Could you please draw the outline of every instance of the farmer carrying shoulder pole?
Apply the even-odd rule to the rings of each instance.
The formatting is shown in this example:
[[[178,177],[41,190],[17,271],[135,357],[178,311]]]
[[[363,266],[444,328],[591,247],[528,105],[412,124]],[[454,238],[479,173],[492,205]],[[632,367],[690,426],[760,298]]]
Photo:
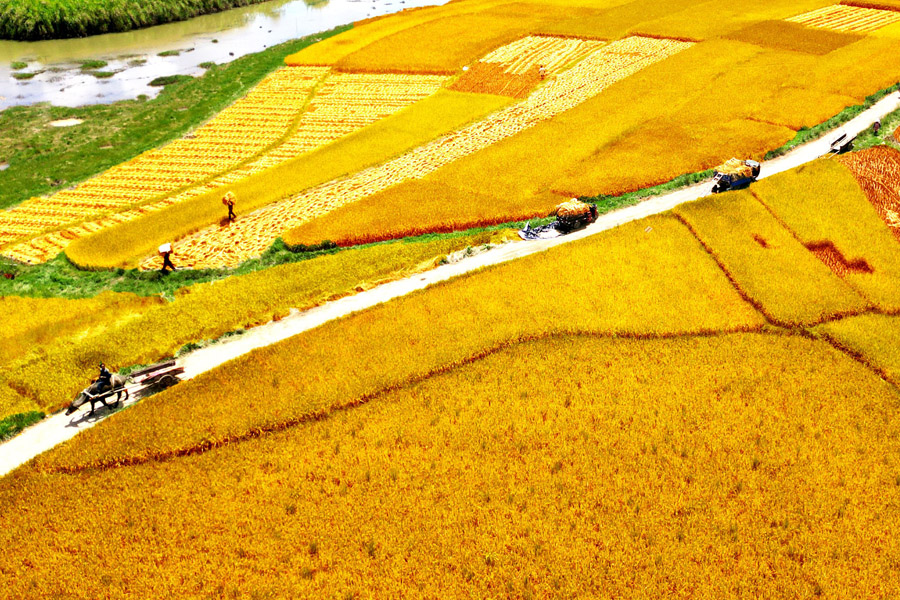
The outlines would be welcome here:
[[[158,251],[163,260],[163,264],[161,270],[162,273],[166,273],[168,269],[175,271],[175,267],[171,261],[172,248],[170,243],[166,243],[158,247]]]
[[[228,217],[227,217],[229,221],[233,221],[237,218],[234,212],[234,207],[236,200],[234,193],[230,191],[223,196],[222,201],[223,204],[228,207]]]

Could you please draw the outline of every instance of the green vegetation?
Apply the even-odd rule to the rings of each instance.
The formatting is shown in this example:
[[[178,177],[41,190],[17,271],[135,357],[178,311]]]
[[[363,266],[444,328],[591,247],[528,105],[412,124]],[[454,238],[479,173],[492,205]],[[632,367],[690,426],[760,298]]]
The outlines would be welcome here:
[[[600,195],[592,197],[580,197],[583,201],[596,203],[599,215],[621,208],[634,205],[647,198],[656,196],[689,186],[711,178],[715,172],[713,168],[705,171],[685,174],[677,177],[668,182],[654,186],[626,193],[618,196]]]
[[[284,317],[292,309],[306,309],[334,298],[434,267],[446,255],[469,246],[487,243],[492,237],[488,232],[473,236],[441,239],[411,244],[397,243],[350,250],[225,280],[196,286],[177,292],[172,303],[162,303],[142,309],[139,314],[118,320],[109,319],[101,331],[94,329],[81,335],[61,336],[41,346],[41,351],[27,354],[22,359],[12,363],[0,380],[8,382],[10,389],[43,407],[55,407],[83,387],[86,367],[102,360],[114,367],[153,362],[170,355],[186,345],[219,338],[228,332]],[[12,396],[11,401],[15,407],[22,403],[20,397]],[[54,372],[50,377],[36,376],[40,372]],[[0,401],[0,416],[6,407]]]
[[[11,64],[11,68],[14,70],[24,69],[28,66],[26,62],[18,61],[13,61]]]
[[[0,442],[13,437],[26,428],[33,424],[38,422],[44,418],[44,413],[37,411],[30,411],[30,412],[15,414],[0,420]]]
[[[81,69],[83,71],[98,69],[108,66],[108,61],[93,59],[88,60],[80,61]]]
[[[209,69],[213,68],[218,65],[217,64],[217,63],[211,61],[207,61],[199,64],[198,66],[204,69]]]
[[[160,52],[157,55],[161,57],[175,56],[179,56],[181,52],[181,50],[168,50]]]
[[[62,253],[54,259],[39,265],[27,266],[0,258],[0,296],[83,298],[93,297],[104,291],[127,292],[142,296],[161,295],[170,299],[176,290],[199,283],[211,282],[236,275],[244,275],[279,265],[299,262],[348,250],[327,243],[316,247],[288,247],[279,239],[259,258],[246,261],[235,269],[215,269],[181,270],[164,274],[157,271],[140,271],[136,269],[124,269],[91,271],[78,269]],[[503,229],[520,228],[525,223],[510,223],[501,225],[451,233],[431,234],[353,247],[358,248],[395,244],[436,242],[470,237]],[[541,221],[532,220],[532,224],[540,224],[552,220],[546,219]]]
[[[14,79],[21,80],[27,80],[31,79],[39,73],[35,72],[16,72],[11,74]]]
[[[0,3],[0,39],[28,41],[88,36],[103,33],[127,31],[173,21],[184,20],[200,15],[258,3],[265,0],[24,0]]]
[[[194,77],[187,75],[176,74],[172,75],[158,77],[149,82],[148,86],[161,87],[189,80]]]
[[[900,82],[881,90],[867,97],[863,104],[847,107],[836,115],[824,122],[811,128],[801,128],[793,139],[779,148],[766,153],[763,160],[768,160],[783,155],[798,146],[821,137],[830,131],[851,120],[859,114],[872,106],[890,93],[900,90]],[[865,140],[858,139],[855,148],[868,147],[859,144]],[[895,116],[895,120],[900,120],[900,117]],[[859,138],[865,138],[862,134]],[[873,142],[868,145],[875,145]]]
[[[116,74],[116,72],[108,71],[94,71],[91,73],[95,78],[102,79],[110,78]]]
[[[0,173],[0,209],[14,205],[30,197],[45,194],[74,184],[180,136],[211,117],[242,96],[269,73],[283,64],[284,57],[319,40],[346,30],[348,26],[275,46],[260,53],[247,55],[195,78],[167,87],[153,100],[142,98],[105,105],[94,105],[74,108],[50,106],[46,104],[10,108],[0,113],[0,161],[9,163],[9,168]],[[85,122],[77,128],[60,128],[46,127],[50,121],[70,118],[79,118]]]
[[[134,266],[135,261],[154,252],[158,245],[185,236],[222,220],[220,199],[227,190],[233,192],[240,201],[237,215],[248,212],[398,155],[483,116],[508,103],[509,99],[490,95],[440,90],[434,94],[394,114],[334,142],[227,185],[76,240],[66,248],[66,254],[75,264],[84,268],[113,268]]]

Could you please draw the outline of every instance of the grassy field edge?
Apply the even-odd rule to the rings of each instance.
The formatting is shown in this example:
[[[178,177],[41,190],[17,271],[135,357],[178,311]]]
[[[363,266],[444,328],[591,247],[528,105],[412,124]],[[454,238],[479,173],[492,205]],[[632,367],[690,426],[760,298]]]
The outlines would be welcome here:
[[[352,28],[351,24],[276,45],[261,52],[243,56],[227,64],[210,68],[204,75],[167,86],[156,98],[148,99],[143,95],[137,99],[71,108],[41,104],[8,108],[0,113],[0,161],[8,162],[9,168],[0,172],[0,209],[9,208],[29,198],[65,189],[185,134],[211,118],[244,95],[267,75],[284,64],[284,58],[293,52]],[[83,120],[82,125],[66,128],[48,127],[50,121],[73,118]]]

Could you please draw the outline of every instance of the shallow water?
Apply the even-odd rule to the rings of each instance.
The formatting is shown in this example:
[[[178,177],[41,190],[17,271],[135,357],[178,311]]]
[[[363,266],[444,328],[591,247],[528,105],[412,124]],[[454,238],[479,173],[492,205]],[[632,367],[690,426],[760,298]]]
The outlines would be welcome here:
[[[319,0],[271,0],[263,3],[135,31],[71,39],[30,42],[0,41],[0,110],[14,105],[27,105],[46,101],[55,105],[68,106],[112,102],[141,95],[154,96],[161,90],[147,84],[156,77],[175,74],[198,75],[204,71],[200,64],[206,62],[225,63],[243,55],[260,51],[270,46],[370,17],[421,6],[442,4],[447,0]],[[89,59],[105,60],[110,64],[98,70],[115,73],[110,78],[97,78],[89,71],[82,71],[80,61]],[[37,73],[32,79],[16,80],[12,73]],[[10,64],[15,61],[28,62],[26,69],[13,70]],[[177,55],[158,56],[166,51],[178,51]]]

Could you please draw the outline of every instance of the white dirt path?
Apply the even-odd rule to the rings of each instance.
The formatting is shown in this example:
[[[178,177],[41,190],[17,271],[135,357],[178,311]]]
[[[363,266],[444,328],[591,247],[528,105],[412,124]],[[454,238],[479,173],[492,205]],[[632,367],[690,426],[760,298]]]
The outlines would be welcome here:
[[[185,368],[183,379],[189,379],[258,348],[270,345],[337,319],[441,282],[486,267],[545,251],[558,245],[570,243],[645,217],[665,212],[680,204],[699,199],[709,194],[712,183],[707,181],[645,200],[641,203],[600,216],[595,223],[580,231],[555,239],[513,243],[501,246],[493,250],[404,279],[396,281],[301,312],[295,312],[286,318],[251,329],[241,336],[202,348],[178,359],[178,363]],[[111,413],[101,408],[93,418],[85,416],[88,409],[84,408],[70,416],[59,413],[43,420],[0,446],[0,476],[5,475],[39,454],[63,442],[107,417]],[[829,151],[831,142],[843,133],[854,136],[900,107],[900,91],[889,95],[841,127],[778,158],[762,163],[760,179],[797,167],[820,157]],[[137,401],[133,397],[126,406]]]

